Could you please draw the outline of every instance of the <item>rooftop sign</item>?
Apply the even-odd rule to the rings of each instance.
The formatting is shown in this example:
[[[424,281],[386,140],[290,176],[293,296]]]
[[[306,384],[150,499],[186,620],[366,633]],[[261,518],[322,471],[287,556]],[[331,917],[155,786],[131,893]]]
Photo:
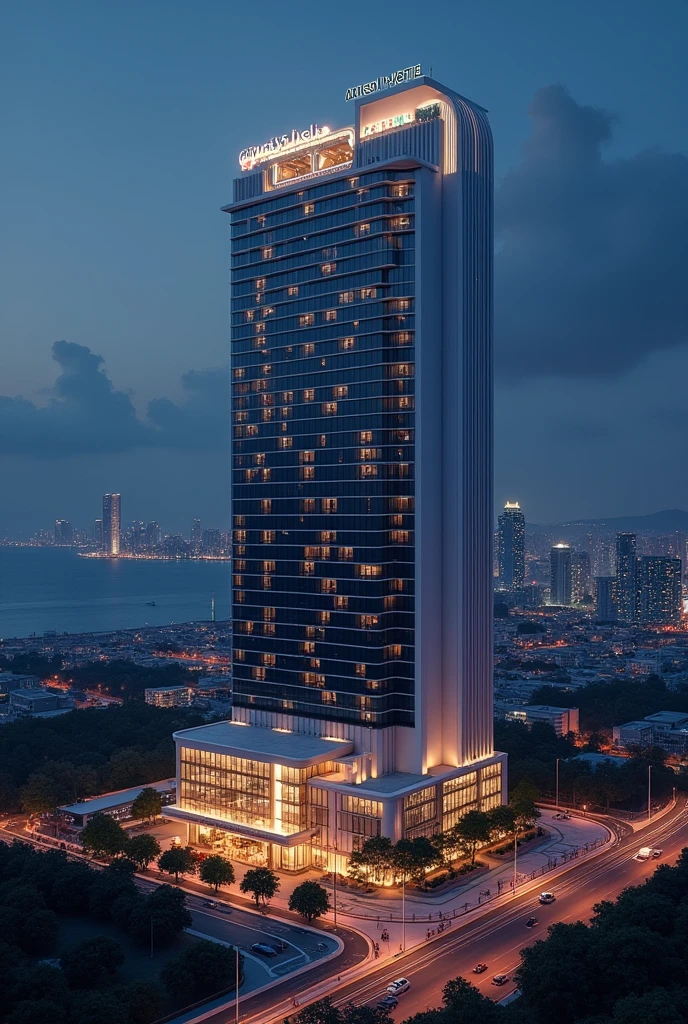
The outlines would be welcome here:
[[[248,170],[260,163],[312,143],[322,136],[329,134],[330,130],[327,126],[310,125],[310,127],[302,131],[292,130],[290,134],[274,137],[262,145],[249,147],[241,151],[239,155],[239,161],[243,170]]]
[[[390,75],[380,76],[375,80],[347,89],[345,97],[346,101],[363,97],[385,90],[412,80],[422,75],[422,65],[419,64],[395,71]]]

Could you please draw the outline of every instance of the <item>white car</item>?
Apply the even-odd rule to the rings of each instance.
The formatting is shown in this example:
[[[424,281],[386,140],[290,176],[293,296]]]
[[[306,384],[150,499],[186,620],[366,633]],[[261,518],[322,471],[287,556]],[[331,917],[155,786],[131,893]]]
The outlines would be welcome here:
[[[555,901],[555,897],[553,893],[549,892],[544,892],[539,895],[538,899],[540,904],[545,905],[553,903]]]
[[[394,981],[386,987],[386,991],[392,995],[397,996],[407,991],[410,987],[410,983],[406,978],[401,978]]]

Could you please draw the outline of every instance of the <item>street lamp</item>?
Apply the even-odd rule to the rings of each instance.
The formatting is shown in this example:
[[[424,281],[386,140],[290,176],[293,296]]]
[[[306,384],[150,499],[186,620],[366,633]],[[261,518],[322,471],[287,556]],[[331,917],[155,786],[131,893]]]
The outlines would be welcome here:
[[[652,765],[648,765],[648,797],[647,801],[648,815],[648,820],[651,820],[651,781]]]
[[[404,871],[402,878],[402,952],[405,952],[405,927],[406,923],[405,914],[405,894],[406,872]]]
[[[240,977],[239,954],[239,947],[237,943],[235,947],[235,1018],[236,1024],[239,1024],[240,1011],[239,1004],[239,991]]]
[[[557,758],[555,768],[555,802],[557,811],[559,811],[559,768],[560,758]]]
[[[517,873],[517,851],[518,831],[516,827],[514,829],[514,855],[513,878],[513,899],[516,895]]]

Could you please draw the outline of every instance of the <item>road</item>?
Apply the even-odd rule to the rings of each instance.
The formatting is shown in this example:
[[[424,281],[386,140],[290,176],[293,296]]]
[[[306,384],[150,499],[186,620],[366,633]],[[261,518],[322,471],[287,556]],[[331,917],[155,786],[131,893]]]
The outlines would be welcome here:
[[[400,976],[411,982],[410,990],[401,997],[393,1018],[400,1022],[415,1013],[440,1005],[443,987],[447,980],[461,975],[471,980],[483,994],[497,1000],[514,991],[513,973],[519,964],[521,948],[547,936],[548,927],[557,922],[589,921],[594,903],[616,897],[625,887],[643,882],[660,863],[674,863],[683,847],[688,845],[688,806],[682,796],[676,806],[647,827],[626,836],[597,857],[573,866],[545,883],[556,896],[555,903],[542,907],[537,900],[539,889],[535,888],[440,936],[370,971],[361,979],[341,986],[332,994],[333,1002],[376,1003],[389,983]],[[242,1008],[241,1020],[246,1024],[253,1018],[267,1019],[266,1011],[273,1005],[275,1021],[293,1015],[291,999],[303,992],[305,979],[287,980],[275,990],[247,999]],[[664,850],[660,860],[640,863],[632,859],[642,845],[653,845]],[[205,1024],[232,1024],[235,1010],[231,1006],[203,1016]],[[501,987],[492,986],[492,977],[499,973],[509,974],[509,983]],[[488,963],[488,972],[475,976],[472,971],[477,962]],[[537,916],[538,924],[530,930],[524,924],[529,916]],[[308,975],[308,986],[319,980],[317,968]]]

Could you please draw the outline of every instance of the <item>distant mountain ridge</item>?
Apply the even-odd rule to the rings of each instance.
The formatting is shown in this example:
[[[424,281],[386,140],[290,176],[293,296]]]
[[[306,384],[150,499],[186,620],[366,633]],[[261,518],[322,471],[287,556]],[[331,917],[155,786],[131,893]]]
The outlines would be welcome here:
[[[677,532],[688,534],[688,512],[678,509],[670,509],[642,516],[632,516],[612,517],[596,519],[585,519],[545,524],[528,523],[527,528],[533,532],[549,532],[555,529],[577,529],[589,527],[593,527],[597,530],[607,529],[611,532],[628,532],[666,534]]]

